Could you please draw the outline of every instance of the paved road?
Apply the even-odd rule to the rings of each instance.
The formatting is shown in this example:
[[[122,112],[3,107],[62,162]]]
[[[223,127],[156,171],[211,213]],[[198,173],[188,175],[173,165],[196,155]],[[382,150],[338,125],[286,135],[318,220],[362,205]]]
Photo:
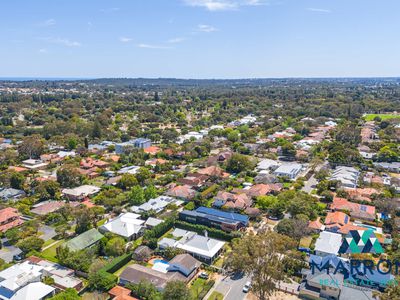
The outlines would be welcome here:
[[[248,280],[249,282],[249,278],[248,276],[236,275],[237,276],[223,278],[220,283],[216,286],[215,290],[225,295],[224,300],[243,300],[246,296],[247,294],[242,291],[243,287]]]

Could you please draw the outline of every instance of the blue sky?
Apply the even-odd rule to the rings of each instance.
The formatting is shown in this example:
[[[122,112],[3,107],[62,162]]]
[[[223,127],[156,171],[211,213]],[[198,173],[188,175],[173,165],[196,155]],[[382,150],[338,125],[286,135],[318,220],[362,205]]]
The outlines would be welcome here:
[[[10,0],[0,3],[0,77],[164,77],[197,78],[313,77],[380,76],[400,76],[400,0],[107,0]]]

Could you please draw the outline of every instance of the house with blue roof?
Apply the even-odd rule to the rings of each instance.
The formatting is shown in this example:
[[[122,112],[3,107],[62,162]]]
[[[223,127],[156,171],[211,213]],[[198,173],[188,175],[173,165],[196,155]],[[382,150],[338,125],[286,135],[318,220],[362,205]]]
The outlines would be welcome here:
[[[248,216],[236,213],[228,212],[216,209],[204,207],[200,207],[193,211],[188,210],[184,210],[179,213],[179,219],[186,222],[208,226],[217,228],[222,230],[227,231],[239,230],[240,228],[247,227],[249,222],[249,218]]]

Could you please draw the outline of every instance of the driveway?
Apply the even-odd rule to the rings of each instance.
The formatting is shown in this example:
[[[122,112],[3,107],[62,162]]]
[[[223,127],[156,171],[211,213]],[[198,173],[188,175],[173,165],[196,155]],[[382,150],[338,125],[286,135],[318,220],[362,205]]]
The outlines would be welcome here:
[[[38,230],[38,231],[42,233],[39,237],[45,241],[46,241],[56,236],[56,233],[53,227],[48,226],[43,224],[42,226],[41,224]]]
[[[243,287],[248,280],[249,282],[249,277],[244,275],[238,274],[237,274],[232,277],[224,277],[217,286],[216,285],[215,291],[217,291],[224,295],[224,300],[243,300],[248,295],[242,291]]]
[[[311,192],[316,186],[318,182],[316,178],[314,173],[309,179],[304,182],[304,187],[302,188],[302,192],[303,191],[310,194]]]
[[[18,248],[12,245],[8,244],[8,243],[7,239],[4,238],[1,240],[3,245],[2,249],[0,249],[0,258],[4,260],[6,263],[13,261],[13,256],[22,253],[22,251]]]

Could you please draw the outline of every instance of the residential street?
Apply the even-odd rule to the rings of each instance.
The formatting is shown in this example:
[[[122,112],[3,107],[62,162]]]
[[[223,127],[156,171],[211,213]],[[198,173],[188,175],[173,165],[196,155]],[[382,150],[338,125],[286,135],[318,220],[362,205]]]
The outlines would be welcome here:
[[[247,276],[237,275],[234,277],[224,277],[220,282],[216,284],[215,291],[219,292],[225,296],[224,300],[244,300],[247,294],[242,291],[243,287],[248,280],[249,282],[249,277]]]

